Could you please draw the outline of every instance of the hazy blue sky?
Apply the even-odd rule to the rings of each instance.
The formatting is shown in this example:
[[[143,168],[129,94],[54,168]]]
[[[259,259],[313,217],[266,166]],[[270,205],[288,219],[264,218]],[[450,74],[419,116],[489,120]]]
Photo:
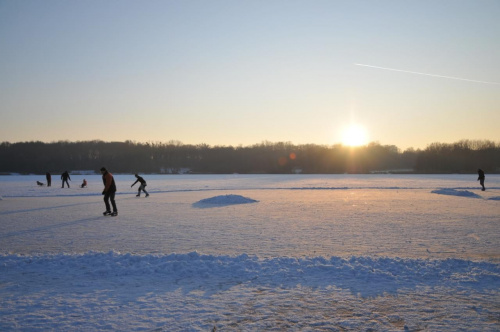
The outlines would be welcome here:
[[[352,122],[366,128],[369,140],[401,147],[424,148],[432,142],[454,142],[461,139],[486,139],[500,141],[500,83],[500,61],[500,0],[364,1],[280,1],[276,0],[258,1],[123,1],[24,1],[0,0],[0,141],[23,141],[92,140],[117,141],[132,140],[141,142],[177,140],[187,144],[249,145],[263,141],[326,144],[340,143],[342,130]],[[489,82],[484,83],[408,73],[415,72]],[[356,65],[361,64],[407,71],[403,72]]]

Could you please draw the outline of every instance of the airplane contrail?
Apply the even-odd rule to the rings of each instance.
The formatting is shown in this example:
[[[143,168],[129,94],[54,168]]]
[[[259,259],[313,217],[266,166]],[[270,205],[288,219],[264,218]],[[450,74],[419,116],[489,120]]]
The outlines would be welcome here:
[[[500,83],[496,82],[492,82],[475,80],[462,78],[447,76],[433,74],[417,72],[404,70],[389,68],[383,67],[364,64],[356,64],[356,63],[353,65],[373,68],[387,70],[406,73],[414,74],[418,75],[422,75],[441,78],[451,79],[465,81],[479,83],[500,85]]]

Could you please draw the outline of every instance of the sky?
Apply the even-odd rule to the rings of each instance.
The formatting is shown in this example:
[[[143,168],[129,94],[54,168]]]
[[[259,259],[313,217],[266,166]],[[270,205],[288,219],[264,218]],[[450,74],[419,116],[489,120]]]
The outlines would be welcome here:
[[[266,141],[326,145],[344,143],[346,129],[355,125],[358,144],[374,141],[402,148],[424,148],[433,142],[452,143],[462,139],[486,139],[500,143],[500,0],[339,1],[254,0],[250,1],[222,0],[106,1],[0,0],[0,142],[86,140],[154,142],[179,141],[186,144],[248,146]]]

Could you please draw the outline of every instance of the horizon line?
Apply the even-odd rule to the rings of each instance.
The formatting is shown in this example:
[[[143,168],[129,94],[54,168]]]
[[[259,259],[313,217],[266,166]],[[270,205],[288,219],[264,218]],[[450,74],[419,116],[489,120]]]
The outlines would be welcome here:
[[[70,141],[66,139],[67,140],[48,141],[34,140],[28,141],[30,140],[12,142],[8,141],[0,141],[0,145],[6,143],[11,145],[18,144],[34,143],[51,144],[67,143],[71,144],[80,143],[92,143],[92,142],[108,144],[119,143],[129,143],[142,145],[157,144],[165,144],[174,143],[183,146],[189,146],[206,145],[211,148],[216,147],[249,147],[268,143],[273,144],[288,144],[296,146],[310,145],[327,146],[340,146],[357,148],[362,147],[367,147],[371,145],[390,146],[394,146],[404,151],[410,149],[415,149],[417,150],[426,148],[433,144],[456,144],[464,141],[475,142],[490,142],[496,145],[500,145],[500,140],[490,139],[462,139],[451,142],[434,141],[430,143],[425,144],[425,147],[408,146],[403,148],[396,144],[391,144],[383,143],[378,140],[372,140],[364,144],[352,146],[341,142],[327,143],[295,143],[291,141],[274,141],[264,140],[258,143],[244,144],[220,144],[198,143],[185,143],[179,140],[157,141],[139,141],[127,139],[128,140],[108,140],[108,141],[99,139],[79,140]]]

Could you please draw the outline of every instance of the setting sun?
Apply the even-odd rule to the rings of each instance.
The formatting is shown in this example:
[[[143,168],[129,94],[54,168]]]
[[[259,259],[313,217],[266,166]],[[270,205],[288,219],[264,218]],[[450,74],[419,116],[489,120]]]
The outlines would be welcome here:
[[[342,144],[350,146],[359,146],[364,145],[368,143],[368,136],[365,128],[362,126],[356,124],[352,124],[343,131],[342,136]]]

